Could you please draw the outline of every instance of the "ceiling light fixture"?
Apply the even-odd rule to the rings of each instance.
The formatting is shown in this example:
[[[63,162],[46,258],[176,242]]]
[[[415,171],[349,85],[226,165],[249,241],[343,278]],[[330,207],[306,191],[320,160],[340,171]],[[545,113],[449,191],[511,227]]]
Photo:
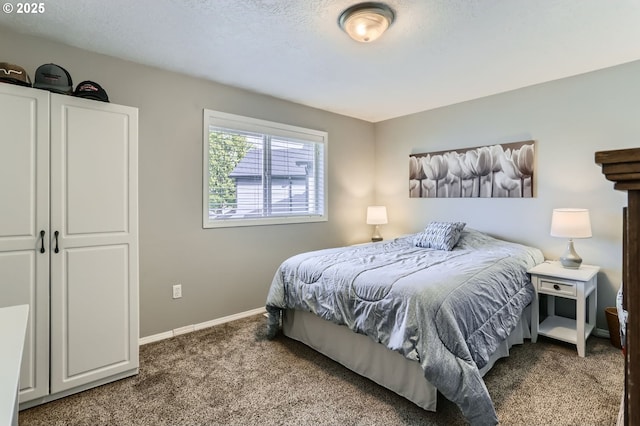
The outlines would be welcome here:
[[[395,15],[392,9],[385,4],[366,2],[354,5],[346,9],[340,16],[338,21],[341,28],[353,39],[359,42],[370,42],[375,40],[381,36],[391,25],[394,21]]]

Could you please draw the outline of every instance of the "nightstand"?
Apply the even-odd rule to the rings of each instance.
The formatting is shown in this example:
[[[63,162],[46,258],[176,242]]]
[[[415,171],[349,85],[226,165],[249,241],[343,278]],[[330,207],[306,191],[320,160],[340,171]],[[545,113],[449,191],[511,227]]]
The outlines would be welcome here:
[[[583,265],[578,269],[566,269],[559,262],[551,261],[546,261],[528,270],[535,290],[535,295],[532,305],[531,341],[535,343],[539,334],[570,343],[576,344],[579,357],[585,357],[585,342],[595,327],[597,300],[597,274],[600,268],[592,265]],[[576,300],[576,320],[555,315],[555,297]],[[547,294],[547,318],[539,324],[539,294]],[[588,302],[588,321],[586,317],[586,310]]]

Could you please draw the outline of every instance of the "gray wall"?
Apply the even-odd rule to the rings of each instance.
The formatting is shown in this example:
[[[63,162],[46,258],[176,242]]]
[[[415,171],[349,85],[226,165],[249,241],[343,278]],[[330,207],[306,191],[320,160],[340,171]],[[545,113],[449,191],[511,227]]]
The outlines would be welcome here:
[[[388,236],[418,231],[432,220],[460,220],[472,227],[494,235],[541,248],[547,258],[557,259],[564,250],[567,241],[549,237],[552,208],[565,207],[589,208],[591,213],[593,238],[575,240],[576,249],[586,263],[600,265],[597,328],[607,329],[603,309],[615,305],[615,296],[621,281],[622,222],[621,211],[626,202],[626,193],[614,190],[593,160],[596,151],[640,146],[640,61],[607,69],[382,122],[376,123],[376,193],[378,202],[387,205],[390,224],[384,230]],[[536,140],[536,161],[535,176],[537,195],[530,199],[408,199],[408,154],[520,141]],[[573,305],[563,307],[570,311]]]
[[[107,90],[111,102],[139,108],[140,337],[144,337],[183,326],[211,320],[264,306],[268,288],[277,266],[290,255],[309,250],[366,241],[372,230],[365,224],[366,206],[374,202],[374,141],[373,124],[218,84],[124,61],[36,38],[16,34],[0,28],[0,60],[22,65],[32,76],[39,65],[51,62],[61,65],[69,71],[75,84],[83,80],[95,80]],[[329,133],[329,221],[324,223],[214,229],[202,229],[202,108],[211,109],[325,131]],[[183,285],[183,299],[171,299],[171,286],[177,282]]]

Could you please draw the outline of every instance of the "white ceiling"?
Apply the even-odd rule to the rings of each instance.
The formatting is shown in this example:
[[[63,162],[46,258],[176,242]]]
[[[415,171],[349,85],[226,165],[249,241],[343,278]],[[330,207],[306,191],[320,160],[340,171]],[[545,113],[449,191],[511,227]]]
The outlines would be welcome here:
[[[234,86],[334,112],[375,122],[640,59],[640,0],[387,0],[396,13],[396,20],[388,32],[374,43],[362,44],[351,40],[337,25],[338,15],[356,0],[50,0],[44,2],[45,12],[38,15],[0,13],[0,25],[20,32],[41,36],[73,46]]]

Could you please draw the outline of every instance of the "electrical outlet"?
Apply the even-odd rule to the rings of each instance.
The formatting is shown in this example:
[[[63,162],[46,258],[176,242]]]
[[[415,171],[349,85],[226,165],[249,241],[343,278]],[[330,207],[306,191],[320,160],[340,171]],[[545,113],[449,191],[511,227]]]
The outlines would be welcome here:
[[[177,285],[173,285],[173,299],[181,298],[182,296],[182,288],[181,284],[175,284]]]

